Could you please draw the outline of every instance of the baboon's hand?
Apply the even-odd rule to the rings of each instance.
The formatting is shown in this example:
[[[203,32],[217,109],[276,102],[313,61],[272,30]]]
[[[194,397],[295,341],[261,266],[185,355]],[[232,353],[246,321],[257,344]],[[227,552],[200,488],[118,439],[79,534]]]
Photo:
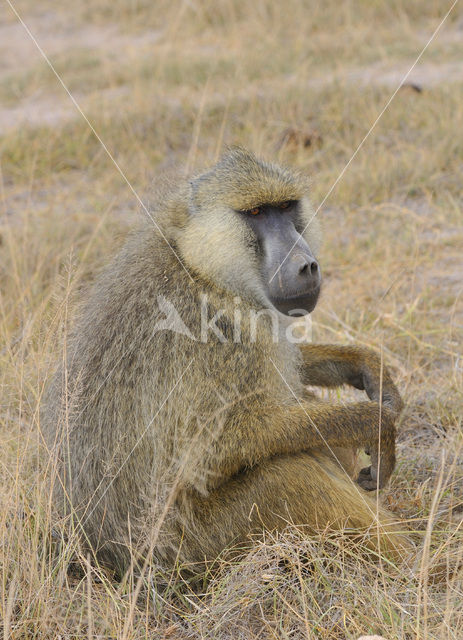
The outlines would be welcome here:
[[[403,407],[403,403],[399,393],[385,365],[381,361],[380,357],[369,349],[364,351],[359,359],[358,368],[350,381],[352,386],[365,391],[370,399],[379,402],[381,401],[382,406],[390,410],[395,414],[399,414]]]
[[[381,430],[378,434],[378,438],[368,446],[369,455],[371,455],[371,466],[361,470],[357,482],[365,489],[369,491],[384,487],[392,473],[395,466],[395,440],[396,432],[393,413],[386,408],[382,410]]]

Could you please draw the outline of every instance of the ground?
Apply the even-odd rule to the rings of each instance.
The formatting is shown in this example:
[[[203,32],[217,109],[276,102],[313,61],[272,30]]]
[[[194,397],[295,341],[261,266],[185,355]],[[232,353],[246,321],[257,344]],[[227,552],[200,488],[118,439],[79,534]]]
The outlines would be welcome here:
[[[1,370],[0,456],[1,610],[4,638],[90,638],[349,639],[376,632],[391,640],[460,640],[463,636],[463,408],[463,190],[463,7],[457,2],[396,95],[389,101],[452,5],[432,0],[373,2],[239,0],[50,2],[12,1],[30,35],[5,0],[0,13],[0,208],[0,292]],[[152,568],[136,590],[129,580],[120,584],[66,547],[57,550],[50,521],[49,479],[38,454],[41,438],[38,405],[51,371],[62,354],[74,305],[95,273],[121,243],[128,228],[144,213],[137,198],[149,204],[159,176],[179,170],[195,171],[214,161],[225,145],[237,143],[304,171],[312,178],[312,200],[325,230],[320,258],[325,282],[321,300],[313,315],[315,340],[364,344],[384,353],[407,404],[400,426],[397,470],[381,497],[412,532],[414,557],[407,565],[362,556],[342,537],[325,534],[309,539],[292,530],[258,541],[240,562],[220,564],[201,585],[189,585],[174,577],[160,589]],[[85,120],[42,57],[32,34],[89,120]]]

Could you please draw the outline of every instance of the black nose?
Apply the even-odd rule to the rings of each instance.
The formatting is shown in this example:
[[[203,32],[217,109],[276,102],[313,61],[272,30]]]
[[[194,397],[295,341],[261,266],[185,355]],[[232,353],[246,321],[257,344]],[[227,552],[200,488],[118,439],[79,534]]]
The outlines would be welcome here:
[[[303,275],[304,274],[309,274],[312,276],[316,276],[318,272],[319,269],[317,261],[309,258],[309,259],[303,262],[305,263],[301,265],[299,269],[299,274]]]

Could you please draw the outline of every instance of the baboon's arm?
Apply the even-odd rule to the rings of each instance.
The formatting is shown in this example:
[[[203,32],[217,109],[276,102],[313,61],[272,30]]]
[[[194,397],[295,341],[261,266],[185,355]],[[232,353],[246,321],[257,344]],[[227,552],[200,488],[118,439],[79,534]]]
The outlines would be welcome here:
[[[370,349],[364,347],[315,344],[301,345],[304,365],[302,375],[303,383],[319,386],[333,387],[348,384],[358,389],[365,390],[369,398],[376,401],[382,400],[382,404],[397,414],[402,408],[402,401],[387,369],[377,354]]]
[[[287,406],[283,406],[254,403],[245,404],[231,413],[209,456],[209,468],[213,485],[217,485],[236,474],[265,460],[270,464],[272,457],[297,453],[325,446],[367,447],[374,453],[380,448],[380,463],[379,486],[383,486],[393,470],[395,461],[395,440],[394,413],[385,407],[381,407],[375,402],[370,401],[355,403],[345,406],[325,403],[318,401],[304,401]],[[371,478],[363,478],[365,486]],[[374,480],[375,474],[374,468],[372,474]]]

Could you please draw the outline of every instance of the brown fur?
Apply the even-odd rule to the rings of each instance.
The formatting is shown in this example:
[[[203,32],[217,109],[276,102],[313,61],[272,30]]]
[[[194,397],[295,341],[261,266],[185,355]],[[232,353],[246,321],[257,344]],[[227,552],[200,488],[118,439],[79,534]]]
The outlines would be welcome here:
[[[380,413],[382,421],[382,447],[387,474],[393,465],[394,421],[401,401],[386,371],[383,382],[385,397],[394,401],[389,408],[370,400],[346,406],[331,405],[304,393],[304,384],[336,386],[348,382],[358,385],[360,372],[368,371],[379,386],[380,360],[367,349],[317,345],[298,346],[287,341],[282,323],[278,343],[272,340],[272,321],[264,314],[258,320],[258,340],[252,343],[249,310],[263,307],[258,257],[247,227],[233,210],[296,199],[301,200],[304,225],[313,216],[307,199],[307,181],[297,174],[260,161],[242,149],[230,151],[215,168],[181,187],[154,216],[183,263],[183,267],[151,223],[133,233],[123,249],[98,279],[70,338],[66,364],[57,374],[44,411],[44,422],[58,456],[60,471],[55,500],[61,514],[72,514],[76,528],[100,557],[124,570],[130,559],[129,548],[142,556],[149,551],[162,566],[171,567],[177,559],[191,563],[213,558],[232,543],[246,541],[250,532],[284,527],[289,521],[312,530],[333,526],[366,529],[376,521],[376,503],[350,479],[333,456],[332,449],[351,474],[352,451],[361,446],[377,444]],[[202,294],[207,294],[208,320],[220,309],[225,310],[216,324],[228,341],[223,342],[210,330],[206,343],[183,333],[154,329],[166,315],[159,307],[159,295],[174,305],[190,333],[199,338]],[[318,226],[314,220],[304,234],[313,251],[318,248]],[[233,342],[235,310],[241,312],[241,343]]]

